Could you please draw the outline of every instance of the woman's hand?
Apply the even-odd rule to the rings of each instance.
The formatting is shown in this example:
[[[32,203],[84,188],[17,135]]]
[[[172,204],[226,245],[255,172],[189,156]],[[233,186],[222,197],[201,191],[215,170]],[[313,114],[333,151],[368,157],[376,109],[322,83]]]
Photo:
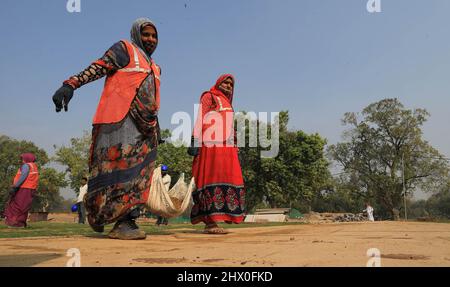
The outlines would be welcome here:
[[[198,139],[191,137],[191,145],[188,147],[187,151],[188,155],[196,157],[200,152],[199,143],[198,144]]]
[[[14,186],[10,188],[9,194],[11,197],[14,196],[19,189],[19,187],[14,187]]]
[[[73,96],[74,92],[74,88],[71,86],[67,84],[63,84],[63,86],[58,89],[53,96],[52,101],[53,99],[54,105],[55,103],[56,112],[60,112],[61,111],[63,107],[66,112],[68,111],[68,104]]]

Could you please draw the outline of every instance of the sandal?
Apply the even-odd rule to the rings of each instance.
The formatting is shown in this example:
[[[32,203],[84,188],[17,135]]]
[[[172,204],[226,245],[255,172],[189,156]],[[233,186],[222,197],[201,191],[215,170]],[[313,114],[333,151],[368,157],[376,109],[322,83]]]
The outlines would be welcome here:
[[[228,231],[226,229],[219,227],[214,227],[210,228],[205,228],[204,231],[205,234],[215,234],[219,235],[228,234]]]

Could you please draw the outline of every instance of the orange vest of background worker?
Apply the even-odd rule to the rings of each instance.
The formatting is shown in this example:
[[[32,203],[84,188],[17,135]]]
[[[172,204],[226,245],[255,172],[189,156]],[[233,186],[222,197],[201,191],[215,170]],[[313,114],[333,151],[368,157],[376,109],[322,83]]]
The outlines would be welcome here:
[[[28,175],[24,182],[20,185],[21,188],[36,189],[37,189],[38,185],[39,178],[39,174],[37,166],[34,162],[26,163],[26,165],[28,165],[30,170],[29,171]],[[16,185],[20,178],[22,174],[20,167],[14,179],[13,185]]]

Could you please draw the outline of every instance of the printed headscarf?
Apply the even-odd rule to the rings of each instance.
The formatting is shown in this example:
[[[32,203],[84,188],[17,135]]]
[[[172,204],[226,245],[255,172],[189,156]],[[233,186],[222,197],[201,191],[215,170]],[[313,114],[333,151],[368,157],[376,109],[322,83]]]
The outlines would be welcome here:
[[[139,18],[134,21],[130,33],[131,40],[141,51],[147,58],[147,59],[150,63],[151,55],[146,50],[142,42],[141,37],[141,29],[146,26],[151,25],[155,30],[158,38],[158,33],[156,27],[152,21],[150,19],[146,18]],[[155,50],[157,46],[158,45],[156,45]]]

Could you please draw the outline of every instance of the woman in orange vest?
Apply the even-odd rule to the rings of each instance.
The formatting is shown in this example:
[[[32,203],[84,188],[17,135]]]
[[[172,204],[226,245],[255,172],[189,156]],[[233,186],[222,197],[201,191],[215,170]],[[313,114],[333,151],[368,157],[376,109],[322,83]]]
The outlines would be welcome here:
[[[26,153],[21,155],[22,165],[19,169],[14,179],[12,187],[10,191],[10,197],[4,213],[6,219],[5,221],[7,226],[14,227],[27,227],[27,220],[29,211],[31,208],[34,195],[38,186],[39,176],[38,168],[35,162],[36,160],[35,155],[31,153]]]
[[[245,192],[243,178],[240,163],[238,157],[238,148],[236,144],[236,136],[233,123],[233,109],[232,104],[235,78],[230,74],[221,75],[215,85],[208,91],[203,93],[200,100],[200,109],[192,137],[192,146],[188,149],[188,153],[193,156],[192,174],[195,179],[196,191],[192,193],[194,202],[191,212],[191,223],[196,224],[201,222],[205,224],[204,232],[208,234],[226,234],[228,231],[218,226],[218,222],[239,223],[244,220],[245,212]]]
[[[66,80],[53,97],[57,112],[68,109],[67,105],[73,95],[74,90],[90,82],[106,76],[105,86],[93,120],[92,139],[89,164],[90,176],[88,183],[88,191],[84,199],[89,224],[96,232],[103,232],[104,225],[116,222],[108,237],[116,239],[145,239],[146,235],[136,224],[135,220],[140,214],[140,207],[147,199],[155,163],[157,146],[160,142],[158,121],[160,70],[151,57],[158,44],[158,34],[155,26],[148,18],[139,18],[133,24],[131,31],[131,41],[122,40],[113,45],[103,56],[80,73]]]

